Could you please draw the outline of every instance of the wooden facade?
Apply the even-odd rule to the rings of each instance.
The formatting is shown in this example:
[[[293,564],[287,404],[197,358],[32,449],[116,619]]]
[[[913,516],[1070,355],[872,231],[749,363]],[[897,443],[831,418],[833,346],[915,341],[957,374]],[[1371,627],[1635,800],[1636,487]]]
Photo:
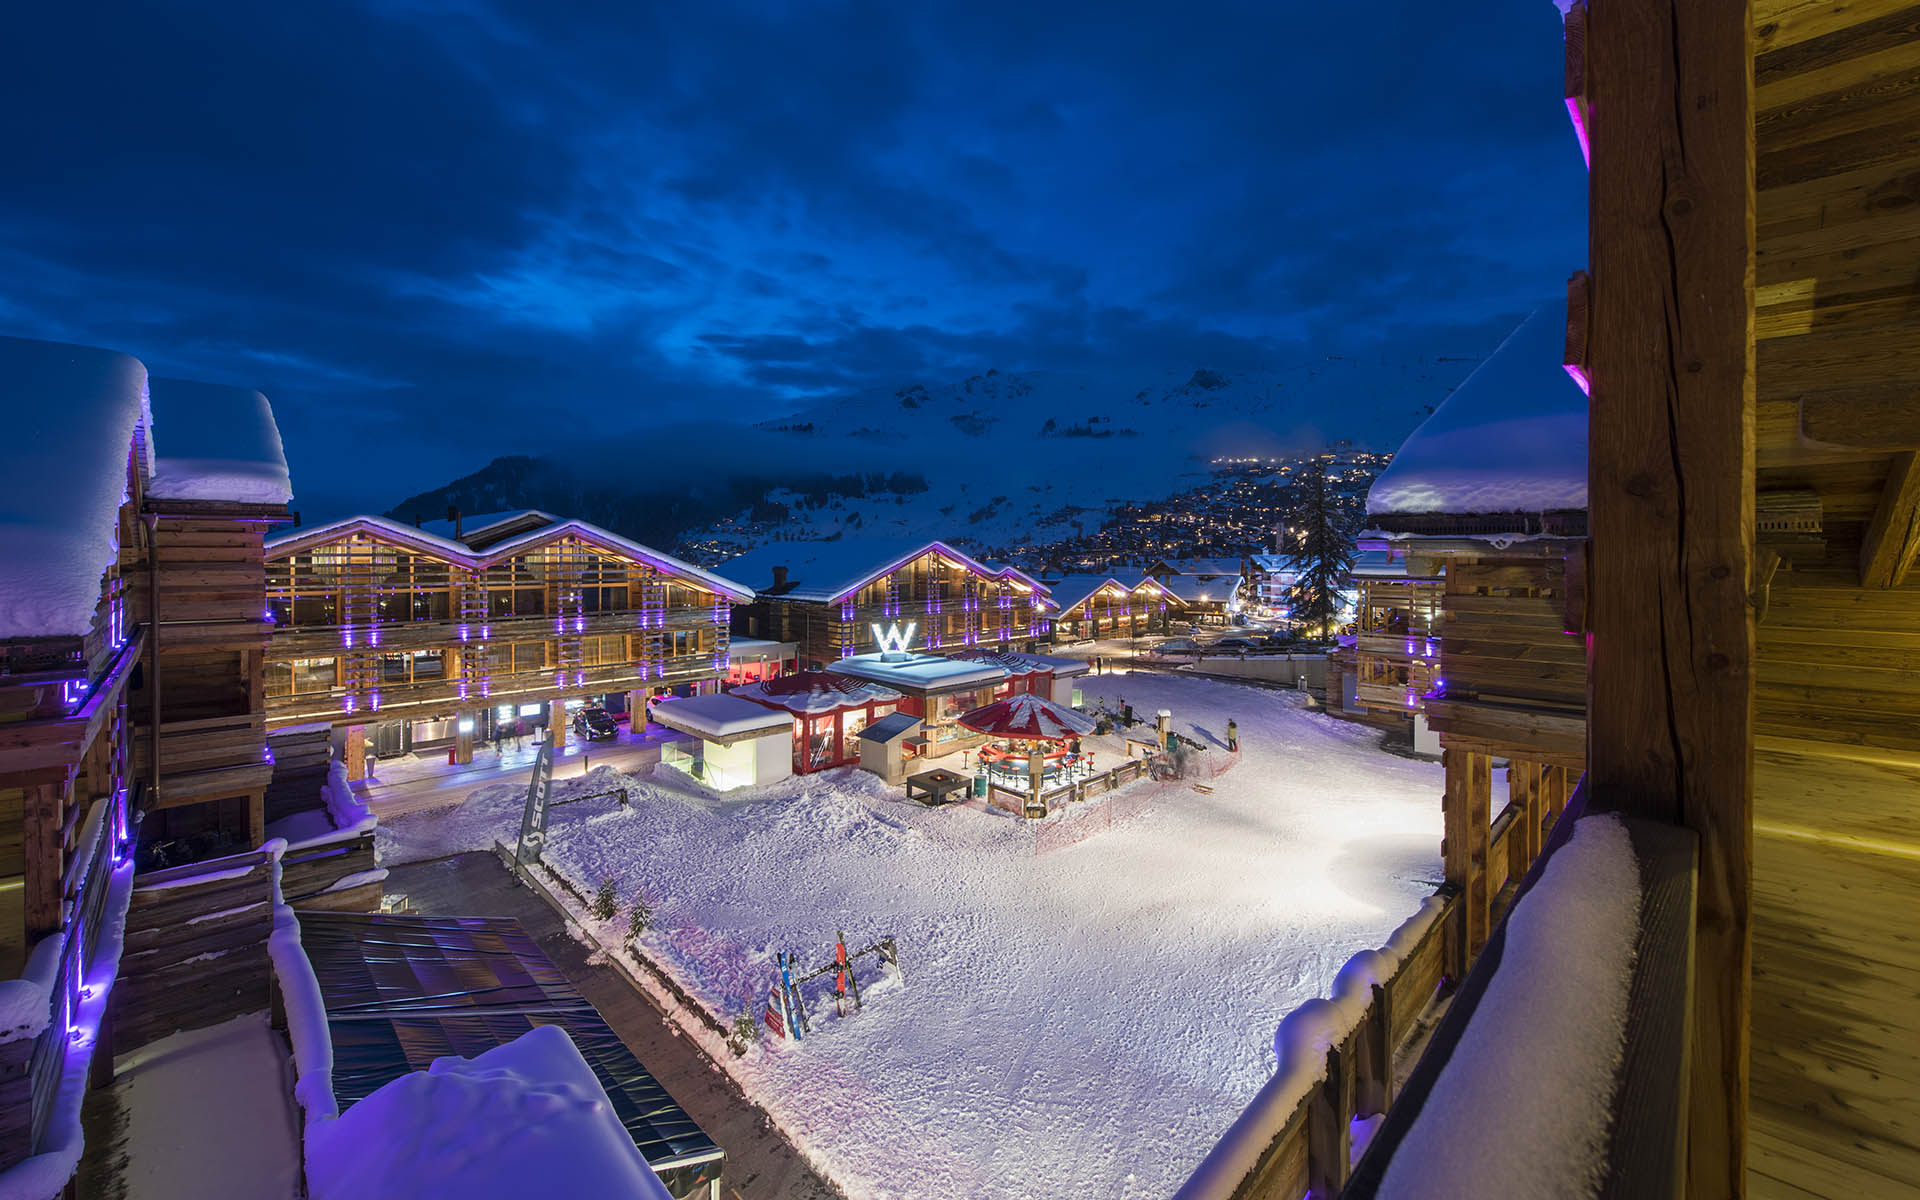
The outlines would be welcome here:
[[[147,645],[147,633],[129,614],[122,567],[145,543],[138,516],[146,479],[145,428],[140,426],[122,455],[127,495],[114,518],[122,554],[103,565],[91,626],[84,634],[0,639],[0,979],[35,979],[47,997],[33,1024],[0,1029],[0,1171],[33,1154],[48,1120],[69,1057],[78,1046],[72,1032],[98,1021],[98,1011],[83,1016],[83,984],[109,968],[101,937],[112,882],[127,874],[134,809],[144,800],[134,769],[134,715],[129,706],[129,689]]]
[[[1357,596],[1353,652],[1356,701],[1371,711],[1408,717],[1419,709],[1433,685],[1440,643],[1442,579],[1409,573],[1402,575],[1355,575]]]
[[[881,650],[875,631],[912,631],[906,650],[936,654],[968,647],[1031,650],[1051,639],[1053,620],[1051,596],[1045,585],[1011,568],[992,569],[936,541],[893,562],[874,562],[855,582],[834,581],[842,590],[830,595],[819,594],[812,580],[795,580],[808,587],[805,597],[788,588],[786,570],[777,567],[771,585],[759,579],[740,579],[741,584],[761,588],[755,599],[739,608],[735,628],[745,636],[797,643],[802,668],[829,668],[838,660]]]
[[[564,702],[628,693],[638,701],[677,689],[712,688],[727,673],[730,609],[746,591],[638,546],[571,521],[477,552],[380,518],[358,518],[276,540],[268,547],[265,600],[273,631],[266,653],[265,705],[269,727],[318,721],[351,728],[385,722],[455,719],[472,723],[464,738],[484,737],[500,708],[539,703],[556,739],[565,741]]]
[[[1053,621],[1053,639],[1058,642],[1151,636],[1168,632],[1171,620],[1181,606],[1158,580],[1148,576],[1132,583],[1111,577],[1079,577],[1049,583],[1058,609]]]
[[[130,612],[148,631],[147,671],[134,695],[136,768],[148,786],[148,815],[141,828],[143,863],[178,863],[255,848],[265,839],[264,793],[273,773],[266,740],[264,666],[269,627],[264,615],[264,541],[269,531],[290,518],[285,505],[146,500],[140,513],[151,549],[130,558],[123,568]]]

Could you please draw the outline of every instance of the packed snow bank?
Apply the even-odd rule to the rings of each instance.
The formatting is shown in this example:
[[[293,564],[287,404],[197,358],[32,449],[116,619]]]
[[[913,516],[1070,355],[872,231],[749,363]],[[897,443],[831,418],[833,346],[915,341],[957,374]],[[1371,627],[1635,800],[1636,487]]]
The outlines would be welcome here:
[[[1369,514],[1408,513],[1480,514],[1586,508],[1588,398],[1563,368],[1566,313],[1564,299],[1536,310],[1405,442],[1371,488],[1366,502]]]
[[[1639,870],[1628,832],[1616,816],[1585,817],[1509,916],[1498,968],[1413,1125],[1397,1148],[1378,1195],[1441,1200],[1490,1196],[1583,1198],[1596,1193],[1604,1166],[1613,1094],[1624,1041],[1641,893]],[[1500,1120],[1461,1119],[1463,1114],[1496,1114]]]
[[[1283,1018],[1274,1036],[1277,1070],[1255,1099],[1224,1134],[1176,1196],[1176,1200],[1202,1200],[1233,1195],[1254,1172],[1264,1154],[1282,1132],[1312,1088],[1325,1078],[1328,1051],[1347,1037],[1365,1019],[1372,1000],[1372,988],[1391,979],[1442,914],[1446,903],[1436,895],[1427,897],[1414,915],[1400,925],[1380,949],[1359,951],[1340,969],[1327,998],[1310,999]],[[1369,1140],[1382,1119],[1379,1115],[1358,1121]]]
[[[81,1113],[97,1041],[97,1033],[117,974],[124,945],[127,910],[133,886],[134,865],[131,859],[113,869],[103,909],[92,962],[83,985],[83,997],[73,1018],[60,1079],[35,1154],[0,1173],[0,1200],[48,1200],[62,1193],[78,1167],[84,1147]]]
[[[274,891],[274,926],[269,938],[269,951],[283,1003],[296,1070],[293,1093],[302,1113],[309,1138],[318,1124],[338,1116],[338,1105],[332,1089],[332,1046],[320,984],[300,940],[300,929],[295,911],[281,902],[277,878]]]
[[[224,501],[244,503],[286,504],[292,495],[287,463],[270,403],[262,393],[250,389],[155,377],[151,382],[155,459],[148,495],[159,499]]]
[[[125,1116],[124,1139],[107,1151],[125,1155],[119,1174],[129,1194],[145,1200],[200,1200],[207,1197],[245,1197],[249,1200],[289,1200],[300,1195],[300,1141],[286,1093],[286,1050],[263,1011],[239,1016],[214,1026],[178,1033],[148,1044],[119,1062],[115,1090]],[[208,1144],[209,1130],[218,1130],[218,1149]]]
[[[1380,945],[1430,895],[1439,879],[1442,775],[1437,766],[1381,753],[1375,731],[1306,712],[1301,696],[1205,680],[1142,674],[1083,679],[1088,705],[1173,710],[1175,730],[1223,752],[1226,721],[1237,721],[1242,749],[1236,764],[1194,786],[1140,781],[1115,794],[1134,814],[1061,849],[1036,857],[1035,824],[967,803],[929,810],[867,772],[842,768],[715,796],[665,770],[623,781],[611,770],[555,783],[555,798],[626,785],[631,808],[608,799],[551,807],[545,863],[587,897],[609,878],[623,903],[642,893],[656,912],[641,949],[722,1020],[765,1005],[776,951],[795,952],[809,968],[828,962],[838,930],[854,948],[893,935],[901,971],[844,1020],[819,992],[812,1031],[803,1043],[771,1041],[727,1066],[819,1168],[855,1197],[1166,1197],[1275,1072],[1273,1030],[1285,1014],[1326,990],[1353,954]],[[378,826],[383,864],[513,843],[524,807],[524,781],[478,788],[460,807],[408,814]],[[1125,759],[1119,733],[1083,739],[1100,768]],[[625,911],[595,933],[616,954],[629,928]],[[1092,801],[1037,825],[1101,816]]]
[[[127,495],[128,456],[135,430],[146,420],[147,371],[137,358],[91,347],[0,337],[0,409],[9,420],[6,488],[0,504],[0,638],[80,636],[89,632],[100,597],[102,574],[119,553],[117,512]]]
[[[624,1197],[666,1200],[668,1193],[646,1164],[593,1073],[563,1029],[544,1025],[470,1060],[451,1056],[437,1059],[428,1070],[395,1078],[336,1119],[309,1129],[308,1178],[313,1200],[417,1200],[421,1197],[457,1197],[461,1200],[518,1200],[530,1196]]]
[[[30,954],[21,977],[0,982],[0,1043],[39,1036],[50,1020],[52,992],[64,940],[57,935],[43,937]]]

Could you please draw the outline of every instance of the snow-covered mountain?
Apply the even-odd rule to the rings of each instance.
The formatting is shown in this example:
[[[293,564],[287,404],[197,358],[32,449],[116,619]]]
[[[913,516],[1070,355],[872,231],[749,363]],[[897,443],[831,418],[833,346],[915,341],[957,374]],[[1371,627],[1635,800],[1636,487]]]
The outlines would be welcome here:
[[[942,537],[984,553],[1067,538],[1098,528],[1114,504],[1158,500],[1207,483],[1213,459],[1229,457],[1276,457],[1345,440],[1360,448],[1391,450],[1468,374],[1477,360],[1467,356],[1394,361],[1331,357],[1259,373],[1187,369],[1147,379],[1080,373],[1011,373],[992,370],[947,384],[917,383],[822,399],[752,427],[668,431],[572,459],[508,457],[469,477],[395,505],[391,516],[440,518],[449,504],[471,513],[530,506],[580,517],[709,563],[768,540],[903,536]]]

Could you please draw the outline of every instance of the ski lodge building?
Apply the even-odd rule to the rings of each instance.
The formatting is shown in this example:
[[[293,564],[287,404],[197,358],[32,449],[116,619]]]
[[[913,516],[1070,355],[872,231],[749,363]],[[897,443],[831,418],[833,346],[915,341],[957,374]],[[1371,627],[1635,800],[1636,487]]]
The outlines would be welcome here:
[[[1068,576],[1047,582],[1057,607],[1052,636],[1056,644],[1107,638],[1130,638],[1170,632],[1171,617],[1181,610],[1171,591],[1161,581],[1145,575],[1128,581],[1112,574],[1085,574]]]
[[[384,517],[355,516],[277,538],[266,546],[266,610],[273,630],[267,653],[266,708],[271,726],[324,722],[365,733],[383,757],[424,745],[451,744],[457,762],[470,761],[473,743],[507,727],[545,727],[556,744],[566,742],[569,710],[589,703],[641,714],[653,697],[715,691],[728,674],[731,609],[753,596],[737,583],[586,523],[529,511],[464,531],[460,542]],[[359,778],[363,736],[347,736],[349,778]]]
[[[771,543],[721,564],[720,570],[754,594],[733,613],[734,632],[746,637],[796,643],[801,668],[833,667],[848,658],[881,652],[883,637],[891,647],[935,655],[973,646],[1031,649],[1051,639],[1054,606],[1046,584],[1014,568],[987,565],[941,542],[846,539],[836,541]]]

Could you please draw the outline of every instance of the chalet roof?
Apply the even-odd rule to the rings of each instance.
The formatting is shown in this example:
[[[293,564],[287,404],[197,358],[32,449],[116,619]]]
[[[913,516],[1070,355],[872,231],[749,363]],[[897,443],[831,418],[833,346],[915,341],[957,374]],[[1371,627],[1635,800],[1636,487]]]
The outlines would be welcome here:
[[[0,510],[0,638],[79,637],[91,630],[104,574],[119,554],[117,512],[126,498],[129,455],[136,432],[149,424],[147,369],[137,359],[111,350],[0,336],[0,410],[8,414],[12,453]]]
[[[939,540],[900,539],[847,539],[807,542],[770,542],[721,564],[730,575],[768,597],[823,603],[837,600],[926,553],[935,551],[982,577],[1018,580],[1045,596],[1048,586],[1014,567],[992,567]],[[775,567],[786,568],[786,584],[774,584]]]
[[[285,505],[293,498],[289,470],[271,404],[261,392],[246,388],[155,377],[150,380],[155,463],[147,494],[155,499]]]
[[[790,731],[791,717],[785,713],[733,694],[720,693],[665,700],[651,706],[649,716],[655,723],[707,740],[724,744]]]
[[[1237,584],[1215,577],[1202,578],[1198,575],[1171,575],[1161,581],[1174,598],[1186,605],[1201,603],[1226,603],[1231,597]]]
[[[484,569],[515,555],[571,534],[616,554],[650,564],[669,574],[698,584],[740,602],[752,599],[753,592],[736,582],[583,521],[567,520],[479,550],[386,517],[360,514],[270,540],[265,544],[269,559],[306,550],[354,532],[369,532],[472,569]]]
[[[1162,565],[1179,575],[1206,577],[1240,576],[1244,565],[1239,558],[1196,558],[1180,560],[1162,560]]]
[[[970,647],[953,653],[951,657],[960,660],[986,663],[1003,668],[1010,674],[1029,674],[1045,672],[1056,678],[1063,678],[1085,674],[1091,667],[1085,660],[1035,654],[1021,651],[1003,651],[979,647]]]
[[[913,655],[900,659],[885,658],[880,654],[865,654],[837,660],[832,669],[834,673],[849,675],[906,691],[929,694],[999,682],[1008,677],[1005,670],[992,664],[967,662],[936,655]]]
[[[1130,580],[1113,575],[1083,574],[1066,576],[1049,584],[1054,600],[1062,612],[1069,611],[1084,604],[1103,588],[1111,584],[1130,594],[1144,590],[1168,597],[1173,594],[1162,581],[1143,576]]]
[[[1587,397],[1563,367],[1566,317],[1563,299],[1536,309],[1410,436],[1372,486],[1367,504],[1370,519],[1377,515],[1531,513],[1584,509],[1587,502]]]
[[[903,698],[900,693],[875,682],[844,676],[821,670],[810,670],[734,687],[729,694],[757,704],[778,708],[797,714],[819,715],[851,708],[862,708],[875,703],[893,703]]]
[[[460,524],[461,536],[454,538],[455,522],[444,518],[417,522],[417,527],[434,535],[464,543],[468,537],[500,523],[520,517],[529,510],[516,509],[482,514],[463,514]]]

